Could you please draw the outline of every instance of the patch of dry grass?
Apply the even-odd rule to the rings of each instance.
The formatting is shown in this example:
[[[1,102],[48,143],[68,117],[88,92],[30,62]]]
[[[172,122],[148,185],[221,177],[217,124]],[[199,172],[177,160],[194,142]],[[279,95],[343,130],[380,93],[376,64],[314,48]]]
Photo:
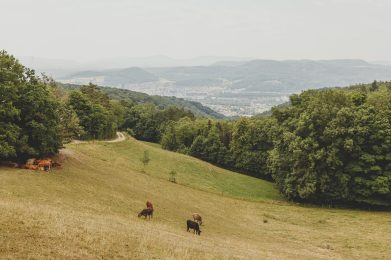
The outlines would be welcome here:
[[[384,212],[372,212],[304,207],[284,202],[278,197],[273,200],[273,186],[265,182],[254,182],[252,178],[226,171],[192,158],[164,151],[156,147],[149,147],[152,160],[146,174],[139,172],[142,168],[139,158],[146,145],[133,139],[122,143],[108,144],[98,142],[85,144],[71,145],[63,155],[63,167],[50,173],[0,168],[0,258],[65,258],[88,259],[96,258],[169,259],[266,259],[387,259],[391,254],[391,214]],[[185,222],[193,212],[199,212],[204,218],[201,237],[186,232]],[[145,200],[151,200],[156,210],[152,220],[138,219],[137,214],[145,205]],[[172,168],[171,163],[182,169],[178,185],[171,183],[165,177],[165,169]],[[252,188],[257,187],[265,191],[247,192],[247,183]]]

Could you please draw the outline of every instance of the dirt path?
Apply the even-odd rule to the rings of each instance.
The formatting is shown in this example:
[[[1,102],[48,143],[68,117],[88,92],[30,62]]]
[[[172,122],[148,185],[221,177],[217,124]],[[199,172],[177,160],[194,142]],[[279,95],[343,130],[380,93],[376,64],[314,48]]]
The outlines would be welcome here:
[[[117,137],[115,139],[111,140],[104,140],[100,142],[106,142],[110,143],[121,142],[125,140],[126,140],[126,139],[125,135],[121,132],[118,132],[116,133]],[[74,140],[70,143],[75,144],[85,143],[89,141],[75,140]]]
[[[116,139],[107,141],[104,142],[114,143],[117,142],[121,142],[125,140],[126,139],[125,135],[121,132],[118,132],[116,133],[117,135]]]

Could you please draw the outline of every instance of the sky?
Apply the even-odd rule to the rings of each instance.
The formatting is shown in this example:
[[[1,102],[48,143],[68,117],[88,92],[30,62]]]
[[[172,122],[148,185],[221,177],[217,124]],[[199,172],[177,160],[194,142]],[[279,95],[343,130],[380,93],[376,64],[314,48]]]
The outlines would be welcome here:
[[[179,59],[203,56],[225,56],[283,60],[288,59],[330,59],[353,58],[369,60],[391,60],[391,0],[385,0],[76,0],[0,0],[0,47],[17,56],[28,56],[85,61],[116,57],[137,57],[163,55]]]

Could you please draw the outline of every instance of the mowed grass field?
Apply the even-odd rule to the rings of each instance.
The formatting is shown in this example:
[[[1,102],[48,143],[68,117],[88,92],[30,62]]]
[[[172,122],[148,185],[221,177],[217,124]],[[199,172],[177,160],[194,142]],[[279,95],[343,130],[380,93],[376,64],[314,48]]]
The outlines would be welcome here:
[[[0,258],[70,258],[79,259],[114,258],[137,259],[335,259],[391,259],[391,213],[306,207],[284,201],[271,183],[224,170],[188,156],[162,150],[157,146],[129,138],[125,141],[117,143],[94,142],[68,145],[61,153],[62,167],[49,173],[18,169],[0,168]],[[200,213],[204,219],[201,236],[186,232],[186,222],[194,211]],[[138,212],[145,207],[146,199],[153,202],[155,210],[153,220],[137,219]],[[149,151],[151,160],[145,170],[140,160],[145,150]],[[168,181],[170,170],[177,171],[177,184]]]

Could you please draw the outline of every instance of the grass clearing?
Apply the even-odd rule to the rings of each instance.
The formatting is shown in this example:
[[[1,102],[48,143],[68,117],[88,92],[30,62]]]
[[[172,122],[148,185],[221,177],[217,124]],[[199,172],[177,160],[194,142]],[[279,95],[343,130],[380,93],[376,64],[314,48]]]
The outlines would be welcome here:
[[[115,143],[116,144],[97,142],[86,144],[80,144],[77,148],[80,152],[93,155],[97,160],[104,162],[110,161],[115,164],[115,168],[128,169],[133,169],[142,172],[144,168],[140,160],[145,150],[148,150],[151,161],[145,169],[145,173],[153,177],[168,180],[170,171],[175,170],[177,173],[176,179],[178,184],[231,197],[257,201],[268,200],[280,200],[282,199],[272,183],[262,180],[240,174],[234,174],[230,171],[215,166],[192,157],[177,153],[163,150],[157,145],[151,145],[150,143],[140,142],[134,139],[128,139],[127,142]],[[105,149],[99,149],[103,145]]]
[[[234,259],[238,258],[255,259],[275,258],[281,259],[387,259],[391,253],[391,214],[387,212],[370,212],[351,210],[327,209],[312,207],[303,207],[283,201],[271,183],[231,172],[187,156],[166,151],[132,139],[116,143],[94,142],[68,145],[67,150],[63,151],[61,157],[63,164],[62,168],[49,173],[7,168],[0,168],[0,258],[116,258],[151,259],[157,258],[196,259]],[[205,222],[201,227],[201,237],[186,232],[185,222],[193,212],[201,213]],[[152,220],[137,219],[137,214],[145,205],[146,200],[151,200],[156,210]],[[151,161],[146,168],[146,173],[142,173],[143,166],[140,160],[144,150],[149,150]],[[178,184],[170,183],[168,179],[170,170],[176,170]]]

